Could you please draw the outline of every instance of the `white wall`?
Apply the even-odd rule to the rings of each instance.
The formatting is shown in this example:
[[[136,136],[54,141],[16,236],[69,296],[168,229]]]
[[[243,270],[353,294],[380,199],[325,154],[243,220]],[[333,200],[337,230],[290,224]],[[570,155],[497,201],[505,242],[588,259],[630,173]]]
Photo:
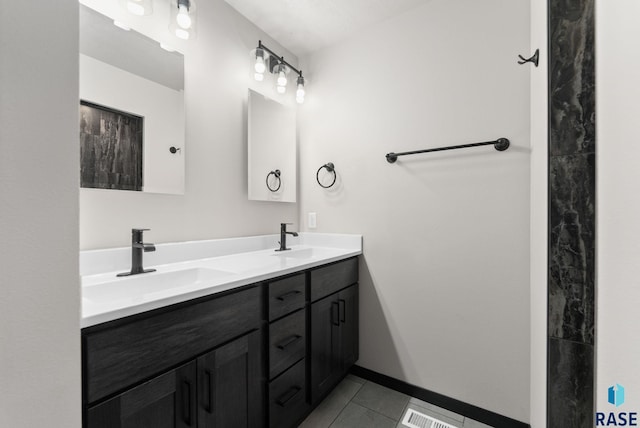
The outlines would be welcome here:
[[[317,212],[318,232],[362,233],[364,237],[364,259],[361,271],[361,294],[360,365],[416,385],[522,421],[529,422],[530,333],[529,256],[530,66],[518,66],[517,55],[530,52],[529,2],[504,0],[433,0],[418,8],[382,23],[338,45],[313,54],[302,67],[309,71],[308,97],[300,114],[301,222],[305,223],[308,212]],[[491,140],[504,136],[511,139],[511,149],[500,153],[489,147],[401,158],[394,166],[385,162],[385,153]],[[331,190],[320,189],[315,180],[316,169],[328,161],[335,163],[339,182]]]
[[[185,109],[186,113],[185,192],[183,196],[149,194],[137,192],[83,189],[80,194],[80,249],[89,249],[129,245],[131,227],[145,227],[153,229],[145,235],[145,240],[153,243],[276,233],[281,222],[297,222],[297,204],[247,201],[247,88],[258,86],[251,80],[249,51],[255,48],[259,39],[295,64],[296,60],[260,30],[236,12],[222,0],[208,0],[198,2],[198,37],[181,48],[185,54]],[[104,0],[83,0],[87,5],[102,4]],[[163,19],[162,11],[153,14]],[[163,34],[166,27],[158,27]]]
[[[640,72],[640,52],[637,48],[640,32],[638,21],[640,14],[640,3],[633,0],[596,0],[596,58],[597,116],[597,260],[597,380],[596,397],[598,410],[604,412],[615,411],[640,412],[640,373],[637,369],[640,358],[640,316],[638,310],[640,303],[640,203],[640,170],[637,165],[640,154],[637,124],[640,114],[638,76]],[[617,382],[626,388],[626,404],[618,409],[607,403],[607,388]]]
[[[547,378],[547,311],[548,289],[547,285],[548,263],[548,132],[548,66],[547,2],[531,1],[531,54],[540,48],[539,66],[535,68],[529,64],[531,72],[531,169],[530,266],[531,354],[530,379],[531,385],[530,400],[530,424],[532,428],[546,428]]]
[[[81,426],[78,248],[78,188],[79,184],[78,119],[78,5],[76,0],[62,0],[53,2],[0,2],[0,333],[0,427],[56,427],[75,428]]]

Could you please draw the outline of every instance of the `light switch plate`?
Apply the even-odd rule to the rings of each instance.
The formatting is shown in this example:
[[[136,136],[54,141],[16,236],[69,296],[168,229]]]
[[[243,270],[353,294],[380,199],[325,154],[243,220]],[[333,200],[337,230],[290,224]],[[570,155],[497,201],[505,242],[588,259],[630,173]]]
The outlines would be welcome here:
[[[315,212],[312,212],[308,213],[308,228],[311,229],[315,229],[317,226],[317,217]]]

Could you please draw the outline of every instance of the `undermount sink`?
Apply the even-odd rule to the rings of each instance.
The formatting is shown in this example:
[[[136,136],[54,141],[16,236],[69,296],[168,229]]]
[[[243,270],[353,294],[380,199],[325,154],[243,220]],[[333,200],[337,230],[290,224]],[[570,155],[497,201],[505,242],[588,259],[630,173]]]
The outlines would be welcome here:
[[[276,252],[274,254],[275,256],[293,259],[299,259],[301,260],[306,259],[310,259],[314,257],[323,257],[325,253],[328,253],[328,251],[323,249],[315,248],[307,248],[297,249],[293,249],[284,251]]]
[[[117,299],[123,296],[134,295],[147,295],[160,294],[177,289],[195,286],[200,284],[209,283],[234,274],[233,272],[204,268],[191,268],[187,269],[164,272],[154,272],[118,278],[114,277],[82,285],[82,297],[90,301]]]

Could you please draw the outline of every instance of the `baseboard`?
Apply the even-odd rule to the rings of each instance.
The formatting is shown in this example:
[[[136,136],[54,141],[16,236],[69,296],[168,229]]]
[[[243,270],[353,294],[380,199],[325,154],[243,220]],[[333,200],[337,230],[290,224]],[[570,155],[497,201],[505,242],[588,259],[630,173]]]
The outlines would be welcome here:
[[[473,405],[451,398],[435,392],[424,389],[365,368],[356,365],[351,368],[350,373],[397,391],[451,411],[495,428],[530,428],[530,425]]]

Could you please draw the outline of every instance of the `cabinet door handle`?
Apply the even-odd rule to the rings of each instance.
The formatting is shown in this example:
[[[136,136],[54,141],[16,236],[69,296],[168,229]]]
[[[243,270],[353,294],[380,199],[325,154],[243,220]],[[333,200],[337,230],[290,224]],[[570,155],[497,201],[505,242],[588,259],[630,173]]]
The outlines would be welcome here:
[[[346,301],[343,299],[339,299],[339,308],[340,318],[340,322],[344,323],[346,320]]]
[[[276,402],[279,406],[284,407],[303,389],[297,386],[295,386],[291,388],[277,399]]]
[[[277,300],[284,301],[288,298],[289,298],[301,293],[301,291],[297,290],[293,290],[289,292],[288,292],[277,297],[276,298]]]
[[[191,384],[187,381],[183,381],[182,386],[182,408],[183,420],[187,426],[191,426]]]
[[[283,350],[303,337],[299,335],[294,335],[281,342],[280,344],[276,345],[279,349]]]
[[[339,303],[337,302],[332,302],[331,305],[331,321],[332,325],[337,326],[341,325],[340,324],[339,315],[338,316],[339,310]]]
[[[213,387],[212,383],[213,379],[212,373],[208,370],[205,370],[205,381],[207,392],[207,397],[205,410],[209,413],[212,413],[213,407]]]

